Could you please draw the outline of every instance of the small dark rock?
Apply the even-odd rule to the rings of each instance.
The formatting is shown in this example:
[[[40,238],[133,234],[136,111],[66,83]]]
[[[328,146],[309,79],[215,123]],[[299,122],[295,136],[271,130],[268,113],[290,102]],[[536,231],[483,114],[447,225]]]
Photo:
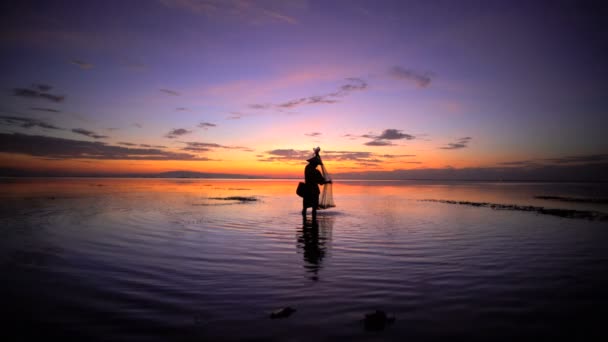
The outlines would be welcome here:
[[[274,311],[270,314],[270,318],[273,319],[282,318],[286,318],[288,317],[296,311],[297,310],[293,308],[288,306]]]
[[[391,324],[395,321],[395,317],[388,317],[384,311],[380,310],[376,310],[375,312],[366,314],[364,321],[365,329],[369,331],[380,331],[384,329],[386,325]]]
[[[246,202],[250,202],[257,201],[257,198],[253,197],[235,196],[230,196],[228,197],[212,197],[209,199],[218,200],[233,201]]]

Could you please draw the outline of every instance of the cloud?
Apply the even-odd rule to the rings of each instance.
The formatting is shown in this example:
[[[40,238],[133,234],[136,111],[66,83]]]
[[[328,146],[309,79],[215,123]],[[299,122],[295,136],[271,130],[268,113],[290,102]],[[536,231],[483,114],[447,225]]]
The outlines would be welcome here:
[[[256,2],[233,0],[160,0],[160,3],[169,8],[176,8],[200,15],[204,15],[208,17],[244,20],[251,24],[272,23],[297,24],[298,22],[295,18],[289,15],[285,14],[283,10],[290,2]]]
[[[232,112],[229,114],[231,115],[226,118],[228,120],[238,120],[242,118],[243,116],[243,114],[239,112]]]
[[[133,126],[139,128],[143,128],[143,125],[139,123],[133,123]]]
[[[416,138],[415,136],[407,133],[402,133],[402,130],[394,129],[385,129],[380,135],[368,134],[361,135],[362,138],[372,139],[373,140],[363,144],[369,146],[389,146],[396,145],[389,140],[399,140],[403,139],[408,140],[412,140]],[[348,134],[345,136],[353,137],[353,135]]]
[[[82,69],[90,69],[94,67],[94,65],[83,61],[81,60],[77,60],[77,59],[75,60],[71,60],[70,63],[75,65]]]
[[[46,112],[56,113],[60,113],[62,111],[54,109],[50,108],[40,107],[30,107],[31,110]]]
[[[514,166],[521,167],[525,167],[538,166],[539,164],[531,160],[525,160],[523,161],[510,161],[497,163],[499,164],[497,165]]]
[[[355,91],[362,91],[367,89],[368,85],[365,81],[359,78],[346,78],[346,80],[350,82],[340,87],[340,91],[343,92],[343,95],[350,92]]]
[[[586,155],[570,156],[558,158],[554,158],[544,159],[544,161],[560,164],[570,164],[589,163],[604,162],[608,162],[608,154],[592,154],[590,155]]]
[[[372,163],[375,164],[387,162],[387,159],[393,159],[403,157],[410,157],[415,155],[382,155],[366,151],[334,151],[329,150],[321,152],[322,161],[345,162],[354,162],[361,165],[365,164],[369,167]],[[258,155],[258,161],[265,162],[278,162],[300,164],[313,156],[312,150],[278,149],[267,151],[264,153],[266,154]]]
[[[377,139],[384,140],[395,140],[402,139],[411,140],[415,138],[413,135],[408,134],[404,133],[403,134],[401,130],[393,129],[385,129],[381,135],[377,137]]]
[[[410,157],[414,157],[417,155],[411,154],[403,154],[399,155],[383,154],[385,155],[381,155],[381,157],[386,158],[392,159],[393,158]]]
[[[160,145],[153,145],[143,144],[139,144],[140,147],[153,148],[167,148],[166,146]]]
[[[266,155],[262,155],[258,156],[258,160],[264,162],[272,162],[276,161],[289,162],[297,161],[299,162],[304,161],[312,156],[312,151],[305,150],[283,149],[274,149],[276,150],[265,151]]]
[[[443,147],[440,147],[440,149],[450,150],[466,148],[468,147],[468,143],[470,142],[472,138],[470,137],[459,138],[455,143],[450,143]]]
[[[74,134],[75,133],[83,135],[97,139],[101,139],[108,138],[108,136],[96,134],[96,133],[91,131],[80,128],[76,128],[71,130]]]
[[[138,60],[130,58],[122,58],[121,62],[121,65],[132,70],[134,70],[138,71],[146,69],[146,65],[142,62]]]
[[[188,111],[189,109],[185,107],[178,107],[174,110],[179,111]]]
[[[249,105],[249,108],[254,109],[267,109],[272,107],[274,105],[270,104],[253,104]]]
[[[196,127],[198,127],[202,128],[207,129],[211,127],[215,127],[218,125],[211,123],[206,122],[202,122]]]
[[[409,69],[405,69],[399,66],[393,66],[388,72],[390,76],[396,79],[410,81],[414,83],[421,88],[425,88],[429,86],[431,82],[431,78],[432,74],[428,72],[422,73]]]
[[[337,90],[333,92],[321,95],[317,95],[290,100],[282,103],[276,104],[265,103],[263,104],[253,104],[249,105],[249,108],[258,110],[267,109],[276,109],[280,110],[287,109],[292,109],[303,105],[322,104],[333,104],[339,102],[339,99],[348,95],[353,92],[367,90],[368,85],[365,81],[359,78],[347,78],[348,83],[343,85]]]
[[[192,133],[192,131],[181,128],[177,128],[179,129],[174,129],[165,135],[165,137],[172,139],[186,134]]]
[[[228,146],[215,143],[199,142],[185,142],[186,145],[187,146],[181,149],[186,151],[201,152],[205,152],[217,149],[231,149],[249,151],[253,151],[250,149],[245,147],[237,146]]]
[[[0,133],[0,152],[24,154],[39,157],[61,159],[86,159],[109,160],[193,160],[204,161],[208,158],[200,158],[194,155],[186,153],[176,153],[154,149],[130,148],[119,146],[109,145],[105,143],[96,141],[84,141],[51,137],[47,136],[18,134],[20,133],[6,134]]]
[[[533,169],[554,166],[565,166],[588,165],[608,163],[608,154],[589,154],[587,155],[580,155],[551,158],[545,158],[525,160],[509,161],[497,163],[501,166]]]
[[[364,145],[369,146],[392,146],[394,145],[392,142],[383,140],[374,140],[364,143]]]
[[[5,125],[22,127],[23,128],[28,128],[37,127],[49,129],[62,130],[58,127],[41,120],[31,118],[8,116],[0,116],[0,122]]]
[[[305,133],[304,135],[311,137],[318,137],[322,135],[322,133],[318,132],[313,132],[309,133]]]
[[[43,99],[58,103],[65,101],[65,96],[61,95],[56,95],[48,93],[48,91],[53,88],[49,85],[41,84],[32,84],[31,88],[14,88],[13,91],[14,96],[30,98],[39,99]]]
[[[449,167],[432,169],[428,168],[404,169],[389,171],[384,171],[333,173],[334,178],[351,179],[392,180],[461,180],[494,181],[501,180],[524,181],[582,181],[603,182],[608,181],[608,162],[599,162],[599,163],[564,164],[541,165],[534,168],[514,166],[510,167],[499,166],[501,167],[457,168]]]
[[[134,143],[124,142],[119,142],[116,144],[126,146],[136,146],[138,145]]]
[[[37,90],[42,92],[46,92],[52,89],[52,86],[44,84],[32,84],[32,88],[33,88]]]
[[[178,96],[181,94],[176,91],[175,91],[168,89],[159,89],[160,91],[172,96]]]

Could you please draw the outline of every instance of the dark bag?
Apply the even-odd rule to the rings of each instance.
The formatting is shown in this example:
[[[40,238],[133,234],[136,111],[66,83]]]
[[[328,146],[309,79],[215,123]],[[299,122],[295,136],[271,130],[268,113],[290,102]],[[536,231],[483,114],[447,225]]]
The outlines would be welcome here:
[[[299,182],[296,192],[297,195],[301,197],[305,197],[308,191],[307,188],[306,183],[302,182]]]

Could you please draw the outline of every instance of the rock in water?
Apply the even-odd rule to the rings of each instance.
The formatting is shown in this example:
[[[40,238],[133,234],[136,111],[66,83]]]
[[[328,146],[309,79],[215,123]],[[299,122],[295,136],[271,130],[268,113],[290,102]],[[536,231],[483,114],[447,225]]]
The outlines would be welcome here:
[[[366,314],[364,320],[365,328],[366,330],[377,331],[383,330],[387,325],[392,323],[395,321],[395,317],[388,317],[384,311],[380,310],[376,310],[375,312]]]
[[[288,306],[274,311],[270,314],[270,318],[274,319],[279,318],[286,318],[296,311],[294,308]]]

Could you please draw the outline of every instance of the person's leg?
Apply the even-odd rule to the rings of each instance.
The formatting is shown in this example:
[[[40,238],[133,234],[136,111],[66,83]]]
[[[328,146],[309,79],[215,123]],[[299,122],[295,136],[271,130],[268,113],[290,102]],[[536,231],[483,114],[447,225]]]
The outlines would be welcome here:
[[[317,197],[313,199],[312,208],[312,218],[313,222],[316,221],[317,211],[317,209],[319,205],[319,200],[318,195]]]
[[[303,199],[302,206],[303,204],[302,215],[303,216],[305,217],[306,215],[306,207],[307,209],[306,203],[306,199]]]

